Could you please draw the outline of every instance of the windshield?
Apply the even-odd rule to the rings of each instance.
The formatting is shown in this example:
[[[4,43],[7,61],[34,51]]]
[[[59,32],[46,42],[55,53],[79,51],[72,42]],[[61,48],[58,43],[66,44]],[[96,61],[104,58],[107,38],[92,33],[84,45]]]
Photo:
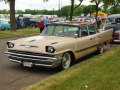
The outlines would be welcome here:
[[[114,24],[115,23],[115,19],[117,18],[109,18],[106,20],[106,24]]]
[[[106,24],[120,24],[120,18],[112,17],[113,18],[109,18],[106,20]]]
[[[48,35],[52,36],[50,35],[55,36],[62,36],[75,37],[73,36],[77,33],[75,32],[78,32],[79,28],[78,26],[74,26],[62,25],[49,25],[47,26],[46,26],[41,34],[43,36],[48,36]]]

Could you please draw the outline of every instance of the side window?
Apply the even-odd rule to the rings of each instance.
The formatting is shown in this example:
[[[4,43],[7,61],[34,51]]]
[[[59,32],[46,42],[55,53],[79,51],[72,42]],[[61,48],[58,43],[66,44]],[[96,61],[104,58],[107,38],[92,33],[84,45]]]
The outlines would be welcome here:
[[[64,26],[64,34],[67,36],[74,37],[74,36],[76,33],[79,34],[79,27],[75,26]]]
[[[54,35],[63,35],[63,26],[58,26],[60,25],[56,26],[55,27]]]
[[[88,36],[88,34],[89,36],[88,31],[86,26],[82,26],[81,29],[81,37]]]
[[[92,25],[88,26],[89,34],[91,35],[96,33],[96,31],[94,27],[95,26],[90,26]]]
[[[50,26],[46,26],[43,31],[44,34],[49,35],[53,35],[55,27],[54,25],[52,26],[51,24]]]

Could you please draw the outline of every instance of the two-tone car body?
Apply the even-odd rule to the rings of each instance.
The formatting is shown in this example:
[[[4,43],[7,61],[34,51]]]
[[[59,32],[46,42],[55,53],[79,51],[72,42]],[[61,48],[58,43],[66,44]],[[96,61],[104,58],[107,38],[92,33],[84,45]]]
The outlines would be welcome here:
[[[55,23],[49,24],[46,26],[41,34],[37,36],[29,37],[16,40],[10,41],[7,42],[7,50],[5,53],[9,58],[12,61],[18,63],[23,64],[23,66],[31,67],[34,66],[54,67],[58,67],[59,66],[63,68],[64,69],[68,68],[71,65],[72,61],[78,60],[80,58],[89,54],[93,52],[98,51],[101,53],[103,53],[105,45],[109,44],[112,38],[112,30],[103,31],[99,31],[94,28],[94,25],[86,23],[74,22],[66,22],[62,23]]]

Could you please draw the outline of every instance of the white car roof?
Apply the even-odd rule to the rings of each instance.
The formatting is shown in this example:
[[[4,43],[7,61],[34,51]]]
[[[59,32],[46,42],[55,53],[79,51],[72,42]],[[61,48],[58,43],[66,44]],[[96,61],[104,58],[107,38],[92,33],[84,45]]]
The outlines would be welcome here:
[[[109,15],[108,18],[120,18],[120,14],[112,14],[114,15]]]

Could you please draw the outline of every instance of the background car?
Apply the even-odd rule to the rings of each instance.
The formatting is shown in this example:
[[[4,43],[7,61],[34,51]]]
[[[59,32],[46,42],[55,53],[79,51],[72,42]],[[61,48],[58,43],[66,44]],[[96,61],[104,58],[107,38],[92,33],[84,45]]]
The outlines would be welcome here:
[[[10,30],[10,23],[11,22],[7,21],[0,20],[0,30],[5,30],[6,29]]]
[[[120,14],[114,14],[109,16],[108,16],[107,20],[105,22],[104,28],[102,29],[107,30],[113,28],[113,42],[120,42]]]
[[[36,21],[32,18],[25,17],[21,19],[20,22],[21,26],[26,27],[24,28],[31,27],[35,27],[35,29],[38,25],[38,21]]]

